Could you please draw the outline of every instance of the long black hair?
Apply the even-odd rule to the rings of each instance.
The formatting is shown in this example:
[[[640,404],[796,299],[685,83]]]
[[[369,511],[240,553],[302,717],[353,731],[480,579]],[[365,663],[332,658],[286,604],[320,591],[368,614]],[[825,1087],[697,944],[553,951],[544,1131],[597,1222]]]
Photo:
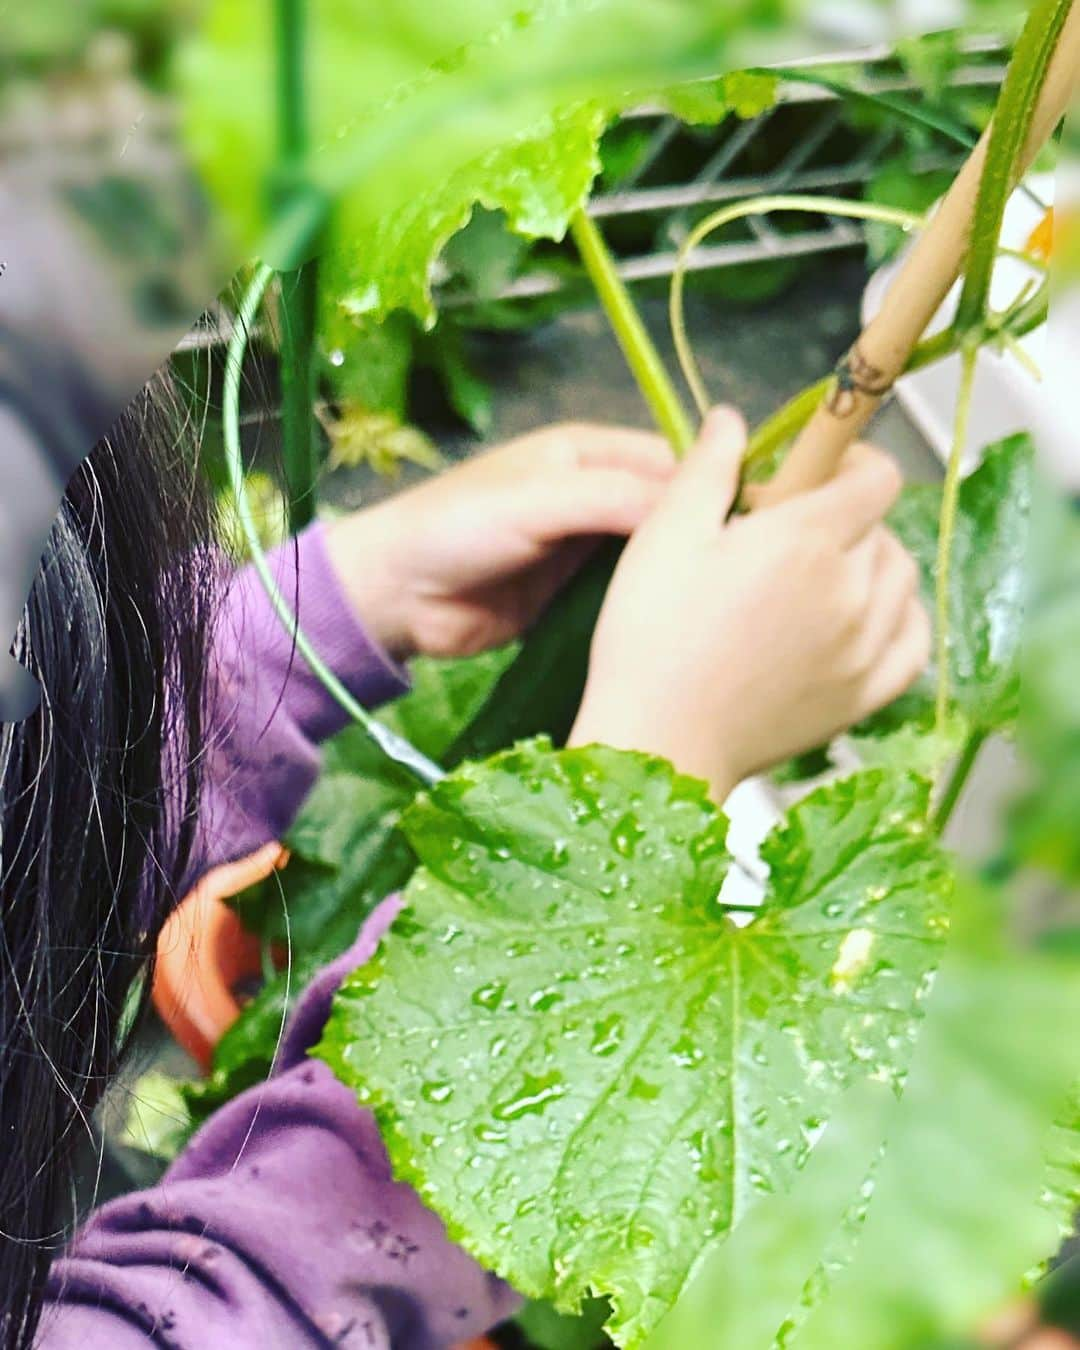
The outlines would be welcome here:
[[[0,725],[0,1347],[27,1350],[34,1338],[46,1269],[71,1232],[72,1159],[121,1052],[121,1035],[148,969],[157,936],[190,864],[194,840],[204,705],[204,664],[214,606],[216,566],[210,544],[211,513],[185,429],[185,413],[160,378],[139,398],[73,478],[59,513],[16,642],[15,654],[38,676],[44,692],[39,710],[24,722]]]

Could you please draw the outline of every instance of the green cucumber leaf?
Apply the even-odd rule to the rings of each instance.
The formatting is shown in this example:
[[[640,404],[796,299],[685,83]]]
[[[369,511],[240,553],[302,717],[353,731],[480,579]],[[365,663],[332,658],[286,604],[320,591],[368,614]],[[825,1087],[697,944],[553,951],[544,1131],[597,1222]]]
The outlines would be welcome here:
[[[448,750],[443,762],[453,766],[467,759],[482,759],[522,739],[544,734],[560,745],[567,738],[579,708],[586,681],[591,637],[624,543],[613,538],[600,545],[574,577],[560,591],[523,640],[520,651],[494,685],[487,700]]]
[[[528,1346],[540,1350],[601,1350],[611,1345],[603,1329],[611,1310],[604,1300],[591,1300],[580,1315],[569,1316],[561,1314],[548,1303],[536,1301],[528,1303],[515,1320],[515,1324],[527,1339]]]
[[[358,5],[352,0],[312,0],[305,6],[310,77],[305,87],[312,150],[307,173],[310,189],[334,204],[321,241],[318,336],[338,389],[374,410],[402,412],[404,343],[374,341],[372,327],[388,317],[400,328],[407,315],[430,327],[436,321],[432,287],[437,261],[478,210],[500,213],[508,228],[527,239],[562,239],[572,215],[584,205],[600,168],[599,141],[616,114],[655,92],[723,68],[727,33],[736,22],[744,39],[773,27],[780,16],[773,0],[742,0],[738,17],[682,0],[488,0],[445,0],[436,16],[427,0],[396,0],[393,6]],[[236,239],[252,250],[273,224],[271,184],[278,169],[273,10],[261,0],[211,0],[200,31],[178,60],[187,145]],[[441,372],[456,410],[482,428],[489,418],[482,386],[458,363]],[[767,76],[735,74],[721,103],[744,109],[773,95]],[[383,364],[369,375],[372,351]]]
[[[917,87],[930,102],[939,102],[947,96],[952,79],[964,56],[962,33],[958,30],[903,35],[896,43],[896,53],[902,65]]]
[[[299,956],[332,959],[351,944],[364,917],[384,898],[405,884],[415,865],[415,857],[397,827],[402,812],[417,793],[416,779],[381,754],[362,728],[350,727],[328,742],[323,751],[323,769],[286,840],[293,856],[289,866],[234,901],[246,927],[267,940],[285,943]],[[514,645],[460,660],[417,659],[411,666],[412,690],[381,713],[381,719],[432,759],[441,759],[460,730],[470,722],[517,651]]]
[[[165,1161],[171,1161],[184,1146],[194,1130],[184,1093],[185,1085],[173,1076],[160,1070],[149,1070],[140,1076],[130,1088],[127,1112],[117,1134],[117,1142],[127,1147]]]
[[[879,1160],[895,1097],[884,1084],[865,1080],[849,1089],[834,1109],[823,1138],[790,1191],[763,1199],[726,1242],[707,1250],[687,1290],[647,1342],[647,1350],[683,1350],[687,1347],[736,1347],[740,1350],[770,1350],[777,1344],[789,1344],[777,1334],[792,1322],[791,1313],[804,1297],[816,1298],[816,1289],[807,1290],[807,1272],[815,1268],[824,1252],[843,1251],[857,1235],[872,1195],[870,1179]],[[850,1196],[858,1194],[861,1204],[851,1205]]]
[[[1070,1229],[1080,1195],[1080,1127],[1068,1106],[1070,1089],[1080,1071],[1080,1040],[1061,1031],[1080,1021],[1080,964],[1075,953],[1057,955],[1019,947],[1006,930],[1006,907],[992,891],[968,885],[958,895],[953,935],[930,999],[903,1096],[889,1130],[885,1156],[874,1177],[874,1195],[857,1246],[793,1344],[804,1350],[863,1344],[879,1350],[916,1350],[943,1337],[970,1334],[984,1317],[1019,1294],[1024,1276],[1051,1258]],[[778,1254],[784,1235],[774,1238]]]
[[[854,735],[848,738],[851,746],[862,764],[867,767],[885,767],[933,778],[942,766],[961,752],[968,730],[965,720],[954,713],[942,728],[909,723],[886,735]]]
[[[241,1093],[265,1081],[270,1076],[290,1009],[323,965],[320,959],[310,957],[293,963],[292,968],[270,979],[244,1007],[239,1016],[215,1047],[210,1074],[205,1078],[180,1085],[193,1131],[225,1104]]]
[[[446,660],[420,657],[410,666],[411,692],[387,709],[385,721],[430,757],[440,760],[444,758],[463,729],[471,722],[485,702],[492,688],[516,656],[517,644],[511,644],[470,657]]]
[[[773,783],[781,787],[793,784],[797,784],[821,777],[833,771],[834,765],[829,746],[820,746],[783,762],[772,769],[769,776]]]
[[[949,585],[950,621],[951,706],[972,731],[1010,730],[1017,717],[1020,685],[1019,658],[1027,585],[1026,559],[1029,543],[1035,450],[1029,436],[1021,433],[989,446],[979,467],[961,483]],[[905,487],[889,523],[920,565],[923,599],[933,615],[938,531],[942,491],[939,485],[918,484]],[[878,735],[892,732],[908,722],[927,728],[934,721],[935,673],[931,668],[912,690],[857,729],[861,734]]]
[[[685,122],[696,125],[716,125],[732,114],[743,120],[751,120],[776,107],[781,82],[777,75],[761,70],[732,71],[717,79],[689,83],[666,91],[662,100],[674,115]]]
[[[1018,947],[1005,932],[1009,910],[998,894],[968,883],[954,902],[950,942],[935,981],[902,1098],[885,1102],[885,1117],[869,1103],[836,1108],[821,1148],[834,1139],[849,1179],[821,1177],[817,1150],[791,1193],[761,1203],[728,1242],[707,1257],[688,1292],[649,1343],[649,1350],[713,1343],[765,1350],[777,1343],[812,1350],[852,1345],[884,1350],[925,1350],[970,1335],[988,1314],[1018,1295],[1022,1276],[1053,1254],[1080,1199],[1080,1126],[1075,1103],[1061,1104],[1080,1065],[1080,1044],[1054,1030],[1080,1015],[1080,966],[1076,952],[1054,957]]]
[[[463,327],[442,320],[419,346],[419,361],[437,376],[448,404],[455,414],[478,435],[485,435],[492,430],[494,418],[494,389],[492,384],[476,370],[466,346]]]
[[[922,780],[874,771],[819,790],[799,804],[761,850],[771,874],[766,902],[750,927],[736,928],[717,899],[727,871],[726,822],[700,782],[680,776],[663,760],[596,747],[554,753],[543,739],[457,771],[413,804],[402,824],[421,862],[389,942],[343,986],[318,1052],[378,1115],[394,1164],[478,1258],[526,1293],[572,1312],[589,1293],[611,1297],[613,1339],[637,1346],[678,1297],[704,1245],[727,1234],[758,1197],[787,1187],[807,1156],[838,1092],[866,1075],[901,1083],[922,999],[944,933],[951,871],[926,826],[928,787]]]
[[[571,215],[584,204],[599,167],[598,143],[609,118],[601,107],[585,105],[554,116],[532,139],[492,150],[479,164],[471,163],[431,184],[423,195],[402,205],[397,211],[373,221],[363,196],[346,199],[339,211],[335,227],[349,244],[332,250],[324,258],[323,292],[325,303],[322,327],[328,341],[347,346],[349,325],[356,318],[380,318],[397,309],[411,312],[430,325],[436,314],[431,295],[431,267],[448,242],[470,222],[475,204],[505,212],[510,228],[526,238],[562,238]]]
[[[913,167],[910,154],[902,153],[891,157],[879,166],[866,185],[865,198],[868,202],[920,213],[926,212],[950,187],[953,175],[947,170],[929,172]],[[869,263],[875,268],[895,257],[911,235],[900,227],[877,221],[868,221],[865,228]]]
[[[370,785],[372,796],[385,791],[382,813],[353,821],[336,815],[327,828],[351,831],[351,848],[346,861],[337,868],[294,855],[284,872],[231,900],[247,930],[300,956],[317,955],[327,962],[348,948],[356,937],[361,922],[384,898],[402,888],[415,866],[415,856],[397,829],[401,809],[410,800],[406,793],[393,804],[393,789],[376,783]],[[351,779],[337,809],[345,813],[353,785]]]
[[[518,276],[529,255],[529,246],[525,239],[512,231],[504,212],[488,210],[478,206],[473,211],[467,226],[450,241],[443,252],[442,261],[448,273],[448,281],[443,285],[454,289],[459,298],[481,301],[493,299]]]
[[[311,145],[308,181],[336,205],[323,250],[324,333],[341,349],[341,325],[358,316],[380,317],[400,307],[431,323],[430,279],[433,263],[449,239],[467,223],[475,205],[505,212],[511,227],[527,237],[561,238],[571,214],[583,203],[598,168],[598,140],[611,117],[651,93],[723,69],[727,33],[737,25],[744,40],[775,27],[785,8],[769,0],[742,0],[738,17],[682,0],[483,0],[447,0],[435,10],[426,0],[398,0],[391,6],[356,5],[355,0],[312,0],[306,7],[310,79],[306,86]],[[278,161],[273,10],[259,0],[212,0],[201,29],[178,62],[188,144],[209,188],[241,241],[254,248],[272,220],[270,184]]]
[[[1080,1253],[1074,1249],[1042,1282],[1037,1290],[1038,1302],[1044,1325],[1063,1329],[1075,1338],[1080,1337]],[[1073,1129],[1080,1133],[1080,1088],[1074,1096],[1072,1111]]]
[[[386,316],[381,322],[360,317],[337,330],[332,322],[324,324],[320,337],[326,360],[326,373],[331,379],[338,403],[359,405],[364,411],[388,413],[401,421],[407,414],[408,384],[418,338],[418,326],[414,316],[404,313],[395,313]]]
[[[843,750],[853,753],[856,767],[889,769],[935,780],[941,768],[961,752],[968,734],[967,723],[953,712],[942,729],[919,722],[902,723],[894,730],[877,734],[849,734],[842,739],[784,762],[771,772],[771,780],[781,787],[798,784],[852,770],[851,758]]]

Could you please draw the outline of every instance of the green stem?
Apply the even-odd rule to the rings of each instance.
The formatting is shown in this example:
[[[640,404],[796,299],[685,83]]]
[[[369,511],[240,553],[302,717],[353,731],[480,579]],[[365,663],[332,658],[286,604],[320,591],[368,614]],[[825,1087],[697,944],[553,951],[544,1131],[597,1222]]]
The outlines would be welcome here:
[[[979,348],[977,342],[969,340],[962,349],[963,364],[954,425],[953,440],[944,484],[940,519],[935,582],[937,688],[935,706],[935,725],[939,736],[944,734],[948,718],[951,687],[950,671],[951,635],[950,579],[953,542],[957,519],[962,460],[967,441]]]
[[[596,225],[584,211],[578,211],[571,221],[570,228],[586,269],[640,390],[649,406],[657,425],[680,457],[689,449],[695,439],[695,432],[669,375],[647,331]]]
[[[947,827],[964,788],[969,778],[979,754],[987,738],[987,731],[979,729],[970,734],[963,747],[949,779],[934,810],[932,818],[932,827],[938,835],[942,835]]]
[[[278,618],[317,679],[351,718],[357,722],[385,755],[408,770],[427,786],[443,778],[443,771],[407,741],[370,715],[357,701],[318,654],[300,626],[296,614],[277,586],[261,543],[246,490],[240,438],[240,391],[249,333],[275,274],[267,265],[261,265],[242,299],[236,323],[226,354],[223,395],[223,427],[225,463],[236,502],[239,521],[255,570]]]
[[[314,520],[318,457],[313,411],[316,388],[314,355],[318,294],[318,264],[313,261],[281,276],[282,348],[281,352],[282,416],[285,472],[290,529],[295,533]],[[278,149],[280,206],[286,206],[302,185],[309,146],[305,80],[306,54],[305,0],[276,0]]]
[[[997,103],[975,209],[962,289],[954,324],[961,336],[975,331],[986,321],[1001,229],[1008,200],[1024,173],[1023,154],[1031,130],[1034,114],[1061,31],[1072,6],[1072,0],[1035,0],[1016,45]]]

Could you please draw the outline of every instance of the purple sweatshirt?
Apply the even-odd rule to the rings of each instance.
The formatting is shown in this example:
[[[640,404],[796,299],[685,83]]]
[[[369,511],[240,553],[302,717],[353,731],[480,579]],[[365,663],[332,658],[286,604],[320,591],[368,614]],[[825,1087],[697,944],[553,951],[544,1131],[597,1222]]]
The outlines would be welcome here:
[[[236,1099],[208,1121],[157,1186],[106,1205],[94,1214],[52,1269],[38,1346],[49,1350],[297,1350],[333,1346],[361,1350],[435,1350],[475,1336],[515,1311],[516,1295],[448,1241],[443,1226],[409,1187],[394,1181],[374,1120],[322,1064],[306,1057],[318,1038],[343,975],[370,957],[401,903],[391,898],[367,922],[352,949],[319,976],[293,1013],[273,1079]],[[248,854],[286,831],[318,774],[317,743],[343,727],[344,718],[294,650],[250,569],[233,581],[216,642],[215,674],[221,686],[217,708],[230,711],[213,750],[203,820],[202,869]],[[291,548],[277,554],[277,578],[318,649],[361,703],[373,707],[405,690],[405,677],[367,636],[345,599],[327,557],[322,529],[316,525],[300,538],[298,568]]]

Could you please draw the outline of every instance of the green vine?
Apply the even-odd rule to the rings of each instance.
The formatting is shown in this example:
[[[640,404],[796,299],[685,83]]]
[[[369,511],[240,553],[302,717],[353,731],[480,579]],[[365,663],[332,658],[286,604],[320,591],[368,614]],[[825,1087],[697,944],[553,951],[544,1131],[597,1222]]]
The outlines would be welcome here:
[[[306,661],[316,677],[347,714],[360,725],[385,755],[405,768],[427,786],[443,778],[443,771],[407,741],[368,713],[320,657],[300,626],[296,615],[278,587],[261,544],[245,486],[239,430],[240,390],[249,333],[275,274],[269,266],[261,264],[243,296],[226,356],[223,395],[223,416],[225,463],[236,502],[238,517],[254,567],[279,619],[290,635],[300,656]]]
[[[931,820],[932,827],[938,835],[943,835],[950,821],[988,734],[985,730],[980,728],[970,734],[962,748],[948,780],[932,813]]]
[[[843,199],[799,195],[756,198],[718,210],[701,221],[681,245],[672,280],[669,305],[670,324],[678,360],[699,410],[705,412],[710,401],[688,334],[685,316],[685,285],[691,254],[709,235],[731,223],[750,216],[783,212],[828,214],[895,225],[912,232],[925,228],[927,216],[875,204],[854,202]],[[830,388],[831,375],[801,391],[753,435],[746,458],[750,463],[767,457],[804,426]],[[907,371],[915,370],[954,353],[961,344],[956,333],[945,333],[919,344],[909,361]],[[1030,324],[1018,333],[999,325],[993,336],[1021,336],[1046,320],[1046,293],[1042,293],[1042,306],[1022,311]],[[1043,262],[1015,250],[995,246],[995,256],[1009,256],[1044,274],[1048,270]]]
[[[750,199],[713,212],[697,224],[680,247],[672,278],[669,306],[670,323],[678,361],[699,411],[704,415],[709,405],[709,396],[688,336],[685,317],[685,280],[692,253],[711,233],[743,218],[785,212],[836,215],[884,223],[910,230],[922,228],[926,218],[917,214],[877,204],[853,202],[846,199],[805,195],[777,195]]]
[[[995,332],[990,309],[990,292],[1000,246],[1000,236],[1007,202],[1024,172],[1023,157],[1047,74],[1073,0],[1036,0],[1020,35],[997,103],[978,191],[960,298],[952,330],[963,360],[952,445],[942,499],[935,582],[937,687],[934,718],[938,734],[944,731],[949,712],[951,678],[950,579],[962,460],[967,441],[980,344]],[[968,741],[934,816],[939,829],[944,829],[985,739],[976,733]],[[1023,309],[1023,296],[1014,308]]]

